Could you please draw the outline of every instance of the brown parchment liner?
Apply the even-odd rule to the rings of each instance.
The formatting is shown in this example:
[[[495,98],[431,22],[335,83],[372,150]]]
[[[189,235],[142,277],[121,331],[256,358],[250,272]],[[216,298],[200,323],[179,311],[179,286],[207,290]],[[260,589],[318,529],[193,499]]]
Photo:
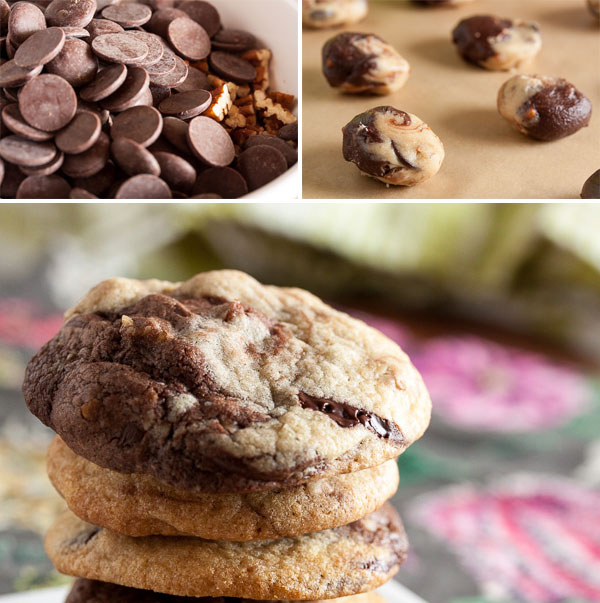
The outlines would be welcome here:
[[[423,198],[578,198],[584,182],[600,165],[600,27],[587,8],[585,0],[477,0],[458,8],[420,8],[405,0],[371,0],[368,19],[352,26],[319,31],[303,29],[303,195],[305,199],[326,198],[416,199]],[[343,160],[341,128],[354,116],[371,107],[388,104],[417,115],[432,127],[445,144],[446,158],[439,173],[432,179],[412,188],[390,187],[361,175],[354,165]],[[570,137],[550,143],[533,141],[514,130],[499,115],[496,108],[497,91],[504,82],[516,72],[561,76],[573,83],[592,101],[594,109],[590,126]],[[340,31],[375,32],[394,46],[411,63],[412,73],[404,88],[389,96],[352,96],[340,94],[329,87],[321,72],[321,48],[326,40]],[[543,45],[541,52],[529,67],[512,72],[490,72],[467,64],[458,55],[451,41],[451,31],[460,19],[476,14],[487,14],[538,21],[542,31]]]

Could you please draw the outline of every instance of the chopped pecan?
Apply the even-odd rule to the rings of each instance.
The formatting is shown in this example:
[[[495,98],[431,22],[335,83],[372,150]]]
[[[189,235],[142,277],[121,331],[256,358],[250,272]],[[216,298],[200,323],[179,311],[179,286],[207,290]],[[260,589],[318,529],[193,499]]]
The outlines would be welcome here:
[[[270,50],[266,49],[256,49],[245,52],[242,57],[251,63],[256,68],[256,76],[254,82],[254,89],[267,90],[270,85],[269,66],[272,54]]]
[[[270,134],[276,135],[281,128],[284,124],[275,116],[268,116],[263,118],[264,127],[265,131]]]
[[[191,66],[196,68],[205,73],[208,74],[209,70],[208,62],[205,60],[201,60],[193,63],[191,63]]]
[[[274,103],[278,103],[286,109],[291,110],[294,108],[296,99],[294,95],[288,94],[282,92],[274,91],[268,91],[267,95]]]
[[[251,89],[249,85],[245,84],[243,85],[239,85],[238,88],[238,95],[239,97],[243,97],[251,94]]]
[[[277,103],[267,96],[265,92],[261,90],[255,90],[254,94],[255,108],[259,110],[263,113],[264,118],[273,116],[274,117],[284,124],[288,124],[295,123],[297,120],[296,116],[279,103]]]
[[[213,99],[212,103],[203,115],[210,117],[220,122],[228,115],[233,103],[227,84],[225,84],[211,91]]]
[[[239,108],[234,104],[230,108],[227,118],[225,120],[226,125],[232,128],[242,128],[246,126],[247,122],[246,116],[241,113]]]
[[[232,139],[235,144],[243,147],[245,143],[250,137],[255,135],[258,133],[253,129],[246,127],[242,128],[238,128],[232,131],[231,134]]]

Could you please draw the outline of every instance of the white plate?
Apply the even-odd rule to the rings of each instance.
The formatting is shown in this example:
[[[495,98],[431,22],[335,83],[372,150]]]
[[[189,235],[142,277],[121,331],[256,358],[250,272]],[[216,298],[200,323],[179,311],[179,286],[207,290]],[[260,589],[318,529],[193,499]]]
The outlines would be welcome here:
[[[259,41],[272,51],[273,57],[271,65],[272,80],[271,85],[272,89],[298,96],[298,5],[296,0],[210,0],[218,9],[225,27],[233,29],[244,29],[256,35]],[[260,189],[245,196],[244,199],[283,200],[296,199],[299,194],[299,171],[297,164],[281,176]]]
[[[59,588],[43,589],[23,593],[0,596],[0,603],[63,603],[70,587],[57,587]],[[390,603],[426,603],[425,601],[408,590],[397,582],[393,581],[384,586],[379,591],[387,600]]]

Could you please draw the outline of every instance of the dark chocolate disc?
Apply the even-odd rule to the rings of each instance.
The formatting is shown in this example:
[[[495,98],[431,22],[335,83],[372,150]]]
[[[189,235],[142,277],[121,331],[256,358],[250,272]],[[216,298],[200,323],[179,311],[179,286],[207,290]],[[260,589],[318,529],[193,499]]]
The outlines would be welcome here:
[[[283,154],[273,147],[264,145],[259,145],[248,148],[238,157],[238,169],[247,182],[250,191],[255,190],[270,182],[285,172],[288,168],[286,160]]]
[[[49,62],[61,52],[66,38],[65,32],[61,28],[51,27],[37,32],[25,40],[16,51],[14,59],[15,63],[21,67],[31,69],[37,66],[45,64]]]
[[[130,178],[121,184],[117,190],[115,196],[116,199],[169,199],[172,197],[170,189],[166,182],[159,177],[149,174],[140,174]]]
[[[197,61],[205,58],[209,55],[211,48],[211,44],[209,36],[202,26],[186,16],[187,17],[179,17],[171,21],[168,26],[167,31],[168,38],[172,45],[178,53],[188,59]]]
[[[232,141],[228,133],[221,124],[208,117],[200,116],[191,120],[187,132],[188,141],[190,148],[195,155],[206,164],[216,167],[224,167],[230,164],[235,157],[235,149]]]
[[[201,194],[217,194],[220,198],[229,199],[239,198],[248,193],[248,186],[243,176],[235,169],[227,167],[221,168],[209,168],[200,173],[195,184],[193,191],[194,195]]]
[[[42,74],[32,79],[23,87],[19,96],[19,109],[21,114],[28,123],[36,128],[46,131],[57,131],[69,123],[75,114],[77,107],[77,97],[73,88],[66,80],[59,76],[51,74]]]
[[[46,199],[68,199],[71,188],[69,184],[61,177],[56,175],[50,175],[46,176],[40,175],[35,176],[29,176],[22,181],[17,191],[16,199],[35,199],[39,198]]]
[[[249,83],[253,82],[256,77],[256,69],[250,62],[238,56],[222,51],[216,51],[210,54],[209,60],[210,66],[216,71],[218,75],[227,80],[239,84]]]

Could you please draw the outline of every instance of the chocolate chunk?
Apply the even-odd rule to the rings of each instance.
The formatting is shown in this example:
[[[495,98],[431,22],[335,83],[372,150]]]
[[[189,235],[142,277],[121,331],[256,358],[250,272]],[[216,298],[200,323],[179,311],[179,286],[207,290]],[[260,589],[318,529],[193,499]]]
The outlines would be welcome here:
[[[147,5],[132,2],[109,5],[102,12],[102,16],[106,19],[113,21],[124,27],[140,26],[149,21],[152,15],[152,10]]]
[[[295,123],[282,126],[279,130],[277,134],[278,137],[284,140],[298,142],[298,122]]]
[[[196,171],[191,164],[181,157],[172,153],[159,151],[153,153],[160,167],[160,175],[173,190],[180,191],[187,194],[191,191],[196,181]],[[227,168],[212,168],[215,169],[229,169]]]
[[[151,73],[153,65],[147,69],[150,74],[150,81],[154,86],[173,87],[178,86],[184,82],[187,77],[188,69],[187,65],[181,58],[176,55],[172,55],[175,63],[174,68],[165,74],[155,75]]]
[[[10,135],[0,139],[0,156],[7,161],[17,165],[34,167],[43,165],[51,161],[56,154],[56,147],[50,142],[37,142],[26,139],[16,135]]]
[[[111,129],[111,137],[114,139],[121,137],[130,139],[145,147],[147,147],[157,140],[162,131],[163,123],[162,117],[158,110],[153,107],[143,106],[137,106],[124,111],[115,117]]]
[[[241,52],[247,50],[253,49],[257,47],[257,41],[254,35],[248,32],[241,30],[223,29],[214,36],[212,41],[214,49],[230,52]]]
[[[117,90],[124,82],[127,76],[127,67],[122,64],[114,64],[106,67],[98,72],[94,80],[84,88],[79,91],[80,98],[87,101],[94,102],[99,101],[109,96]]]
[[[242,197],[248,193],[248,186],[243,176],[235,169],[228,167],[210,168],[200,173],[193,189],[194,195],[203,194],[216,194],[218,198],[229,199],[234,199]]]
[[[118,189],[115,196],[116,199],[171,199],[171,193],[168,185],[161,179],[156,176],[148,174],[139,174],[125,181]]]
[[[202,0],[184,0],[178,4],[178,9],[183,11],[193,20],[203,27],[209,37],[213,37],[221,28],[221,23],[220,16],[216,8],[211,4]]]
[[[95,78],[98,68],[98,61],[89,45],[83,40],[76,38],[68,38],[65,42],[61,52],[51,61],[45,67],[47,71],[63,78],[75,88],[88,84]]]
[[[12,44],[17,47],[29,37],[38,31],[46,28],[46,19],[43,12],[35,4],[28,2],[16,2],[11,7],[8,22],[8,35]]]
[[[190,66],[185,80],[183,83],[175,87],[177,92],[186,92],[199,89],[210,90],[211,87],[209,83],[208,78],[205,73],[195,68]],[[190,0],[196,2],[199,0]]]
[[[598,170],[591,175],[585,183],[582,190],[580,195],[582,199],[600,199],[600,170]]]
[[[2,110],[2,120],[9,130],[18,135],[29,140],[40,142],[51,140],[54,135],[52,132],[46,132],[30,126],[23,118],[16,103],[12,103],[5,106]]]
[[[290,167],[296,163],[298,159],[298,154],[295,148],[281,139],[277,137],[267,134],[261,134],[251,137],[246,141],[245,148],[249,148],[258,145],[264,145],[271,146],[281,152],[285,157],[288,167]]]
[[[278,150],[270,146],[262,145],[258,145],[247,149],[238,157],[238,168],[248,185],[249,190],[253,191],[270,182],[285,172],[288,167],[285,156]]]
[[[185,122],[177,118],[171,117],[165,117],[163,121],[163,133],[166,139],[175,147],[188,155],[191,151],[188,141],[188,123]]]
[[[146,149],[141,145],[130,139],[121,137],[113,140],[111,147],[111,153],[115,161],[124,172],[131,176],[139,174],[151,174],[159,177],[161,170],[158,162],[151,152]]]
[[[64,161],[64,154],[58,151],[54,158],[47,163],[40,166],[30,167],[24,166],[20,166],[20,170],[25,174],[29,176],[47,176],[57,172],[61,168]]]
[[[153,34],[142,31],[134,31],[127,31],[127,35],[136,37],[144,42],[148,47],[148,53],[141,65],[143,67],[154,65],[160,61],[165,51],[165,46],[161,38]]]
[[[167,30],[168,39],[179,54],[191,60],[200,60],[206,58],[210,52],[211,48],[211,44],[209,36],[202,26],[186,16],[176,18],[169,23]]]
[[[17,65],[14,60],[10,60],[0,65],[0,86],[5,88],[21,86],[42,72],[43,66],[41,65],[31,69],[22,68]]]
[[[106,109],[117,112],[123,111],[136,105],[143,97],[145,92],[149,92],[149,77],[147,73],[142,67],[127,67],[127,75],[123,84],[111,95],[101,101],[101,106]]]
[[[156,10],[153,14],[148,24],[148,28],[151,32],[160,36],[163,38],[167,39],[168,35],[168,27],[171,21],[180,17],[189,17],[184,11],[174,8],[167,8]]]
[[[75,114],[77,107],[77,97],[72,87],[66,80],[59,76],[51,74],[42,74],[29,81],[22,89],[19,98],[19,109],[22,115],[27,122],[38,129],[46,131],[57,131],[69,123]]]
[[[55,26],[63,26],[86,27],[92,20],[96,11],[96,4],[95,0],[53,0],[46,9],[45,15],[49,24]]]
[[[16,199],[64,199],[68,198],[71,188],[69,184],[62,178],[56,175],[40,176],[29,176],[22,181],[17,191]]]
[[[161,113],[177,117],[181,119],[190,119],[204,112],[212,104],[212,95],[206,90],[199,89],[186,92],[181,92],[166,99],[160,104],[159,109]]]
[[[145,65],[146,70],[150,76],[158,76],[165,75],[173,71],[177,66],[175,54],[168,48],[163,48],[163,54],[157,62],[150,65]]]
[[[235,55],[221,51],[214,51],[209,57],[210,66],[222,77],[237,84],[252,83],[256,77],[256,68],[248,61]]]
[[[187,132],[187,137],[189,146],[193,153],[203,162],[214,167],[224,167],[230,164],[235,157],[235,149],[232,141],[229,135],[222,125],[210,118],[203,116],[199,116],[191,120]]]
[[[361,425],[368,429],[380,437],[386,439],[390,439],[394,442],[400,444],[404,443],[404,437],[396,425],[390,421],[363,409],[359,409],[344,402],[339,402],[313,396],[299,391],[298,395],[301,406],[308,409],[322,412],[326,414],[340,426],[348,428]]]
[[[70,154],[79,154],[89,149],[98,140],[101,130],[101,126],[100,119],[97,114],[87,111],[82,111],[77,113],[71,122],[64,129],[57,133],[55,138],[55,142],[58,148],[65,153]]]
[[[99,57],[108,62],[121,63],[129,65],[134,65],[142,63],[148,54],[148,46],[143,40],[136,38],[125,33],[112,33],[96,36],[92,42],[92,49]]]
[[[38,31],[31,36],[16,50],[14,59],[15,63],[21,67],[31,69],[37,66],[46,64],[59,54],[62,49],[66,38],[65,33],[61,28],[53,27]]]
[[[100,35],[114,33],[123,33],[124,31],[123,27],[116,23],[105,19],[93,19],[87,27],[86,29],[90,34],[90,42]]]
[[[60,28],[64,32],[66,37],[86,38],[90,38],[90,33],[87,29],[79,27],[61,26]]]
[[[107,163],[109,156],[109,150],[110,142],[108,136],[102,131],[99,137],[95,144],[88,150],[75,155],[66,155],[62,170],[67,176],[74,178],[86,178],[94,175],[101,171]]]

